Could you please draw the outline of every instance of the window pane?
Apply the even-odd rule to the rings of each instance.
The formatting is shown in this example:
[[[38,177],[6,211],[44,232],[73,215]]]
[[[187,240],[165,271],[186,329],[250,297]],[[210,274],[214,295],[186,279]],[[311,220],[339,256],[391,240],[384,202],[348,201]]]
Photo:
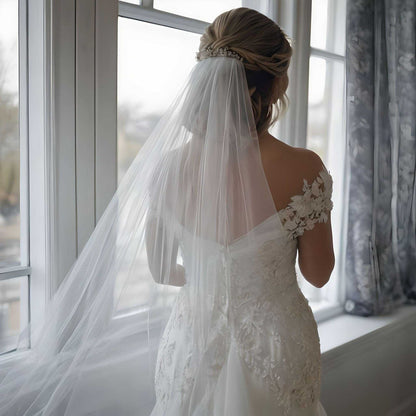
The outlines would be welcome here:
[[[314,106],[318,105],[322,103],[324,99],[325,90],[326,74],[326,60],[322,58],[312,56],[310,59],[309,76],[310,78],[308,99],[309,105]]]
[[[20,301],[27,298],[27,277],[21,277],[0,281],[0,354],[15,349],[17,345],[18,338],[21,328],[24,328],[27,324],[27,301],[22,302]]]
[[[118,177],[119,181],[156,124],[183,85],[192,68],[196,63],[195,56],[201,35],[120,17],[118,29]],[[115,299],[118,311],[124,311],[144,303],[147,295],[139,280],[129,275],[129,269],[121,273],[116,282]],[[127,286],[123,288],[123,293],[118,293],[121,289],[120,284],[128,275]]]
[[[154,0],[154,8],[166,11],[172,13],[189,17],[204,21],[211,22],[220,14],[231,9],[243,6],[242,5],[242,0],[168,0]]]
[[[18,88],[19,84],[18,57],[18,0],[0,0],[0,7],[0,267],[20,264],[20,197],[19,193],[20,169],[19,133],[19,103]]]
[[[341,55],[345,55],[346,4],[346,0],[312,0],[311,33],[311,46],[317,48],[336,53]]]
[[[339,256],[341,248],[342,214],[343,196],[342,181],[344,177],[345,153],[346,142],[345,133],[345,62],[338,60],[311,56],[309,64],[309,93],[307,133],[307,147],[319,154],[329,170],[334,180],[334,186],[332,199],[334,203],[334,207],[331,217],[335,257]],[[333,275],[327,285],[320,289],[314,287],[303,280],[301,289],[311,302],[311,305],[319,306],[322,301],[329,303],[336,298],[336,290],[338,269],[334,269]]]
[[[120,180],[144,142],[183,84],[192,67],[196,62],[195,56],[201,35],[147,23],[123,18],[119,18],[118,41],[118,180]]]
[[[309,96],[307,134],[307,147],[319,154],[324,161],[328,159],[328,151],[331,140],[340,140],[344,137],[343,130],[344,98],[344,62],[330,59],[311,56],[309,65]]]

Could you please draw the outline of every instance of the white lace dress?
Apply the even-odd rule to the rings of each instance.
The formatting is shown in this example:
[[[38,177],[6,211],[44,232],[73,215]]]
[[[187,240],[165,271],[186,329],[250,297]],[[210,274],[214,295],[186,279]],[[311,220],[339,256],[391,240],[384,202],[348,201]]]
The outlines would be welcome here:
[[[157,401],[151,416],[200,416],[275,416],[279,415],[308,416],[327,415],[319,400],[321,377],[320,344],[316,322],[307,300],[298,287],[295,266],[298,236],[306,230],[313,228],[316,222],[327,222],[328,211],[332,209],[332,176],[323,169],[311,184],[304,180],[303,194],[294,196],[288,206],[255,227],[258,250],[246,254],[243,243],[249,233],[235,240],[228,248],[232,259],[230,280],[232,297],[228,311],[219,290],[216,299],[215,316],[211,319],[209,347],[199,361],[198,369],[193,365],[192,344],[190,340],[189,322],[192,312],[189,308],[189,296],[188,283],[181,288],[159,347],[155,383]],[[186,230],[182,229],[181,241],[185,268],[187,256],[192,256],[192,248],[187,246]],[[204,385],[199,385],[198,374],[202,371],[209,374],[209,383],[204,376]],[[216,246],[211,248],[218,250],[218,265],[224,258]]]

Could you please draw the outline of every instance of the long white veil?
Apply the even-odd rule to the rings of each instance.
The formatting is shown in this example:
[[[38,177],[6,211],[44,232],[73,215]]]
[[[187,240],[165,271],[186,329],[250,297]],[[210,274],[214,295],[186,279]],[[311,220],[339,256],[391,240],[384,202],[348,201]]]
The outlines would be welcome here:
[[[210,57],[195,64],[182,90],[162,118],[133,162],[85,247],[48,306],[45,322],[38,327],[28,327],[20,334],[20,351],[30,335],[31,348],[19,358],[0,368],[0,416],[52,415],[61,416],[98,415],[103,416],[150,415],[161,395],[160,383],[170,386],[170,405],[184,395],[187,401],[204,403],[204,398],[215,386],[206,357],[217,354],[212,337],[220,322],[225,322],[229,335],[233,336],[235,277],[233,273],[233,251],[255,249],[261,235],[255,231],[267,218],[271,234],[281,227],[262,165],[257,133],[243,63],[232,57]],[[193,368],[198,370],[185,374],[178,371],[173,384],[164,378],[161,363],[172,346],[176,355],[169,358],[178,364],[178,369]],[[180,343],[174,346],[166,345],[165,331],[177,329],[176,322],[187,328]],[[127,312],[119,308],[132,286],[136,288],[133,308]],[[177,391],[181,377],[192,377],[192,391]],[[181,314],[180,305],[187,302],[186,314]],[[185,360],[193,365],[180,365]]]

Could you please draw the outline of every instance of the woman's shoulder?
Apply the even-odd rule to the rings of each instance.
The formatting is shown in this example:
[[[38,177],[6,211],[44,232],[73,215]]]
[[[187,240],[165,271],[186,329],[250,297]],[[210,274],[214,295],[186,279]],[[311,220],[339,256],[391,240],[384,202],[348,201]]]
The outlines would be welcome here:
[[[272,194],[278,208],[285,207],[291,200],[292,196],[304,193],[305,181],[310,185],[319,178],[323,171],[324,176],[328,172],[320,156],[315,152],[309,149],[289,145],[280,140],[273,138],[267,148],[263,148],[264,157],[262,157],[265,171],[270,187]]]
[[[301,176],[301,179],[311,180],[315,179],[319,172],[326,169],[325,165],[321,158],[317,153],[310,149],[292,146],[276,138],[274,138],[272,147],[270,145],[271,156],[276,162],[276,167],[279,168],[290,177],[296,178]]]

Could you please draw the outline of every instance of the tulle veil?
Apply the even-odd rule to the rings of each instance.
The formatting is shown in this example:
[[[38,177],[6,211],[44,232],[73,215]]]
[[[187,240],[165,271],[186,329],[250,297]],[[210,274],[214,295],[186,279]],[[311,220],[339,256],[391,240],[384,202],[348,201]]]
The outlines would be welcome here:
[[[158,401],[158,373],[164,334],[171,323],[178,297],[186,291],[192,315],[178,318],[186,320],[191,335],[182,342],[192,345],[192,354],[189,358],[199,370],[193,377],[193,391],[179,392],[172,386],[170,399],[185,395],[190,402],[202,402],[214,385],[205,358],[210,352],[212,329],[219,320],[233,315],[232,250],[255,248],[258,225],[269,219],[271,233],[281,227],[262,165],[257,132],[243,62],[232,57],[218,56],[197,61],[183,87],[155,128],[129,169],[83,250],[48,306],[45,322],[36,327],[30,325],[21,333],[18,350],[23,350],[30,336],[31,348],[18,359],[0,368],[0,416],[91,415],[112,416],[157,414],[154,408]],[[136,290],[131,310],[120,309],[120,305],[132,286],[132,281]],[[180,354],[180,345],[176,345],[176,354]]]

